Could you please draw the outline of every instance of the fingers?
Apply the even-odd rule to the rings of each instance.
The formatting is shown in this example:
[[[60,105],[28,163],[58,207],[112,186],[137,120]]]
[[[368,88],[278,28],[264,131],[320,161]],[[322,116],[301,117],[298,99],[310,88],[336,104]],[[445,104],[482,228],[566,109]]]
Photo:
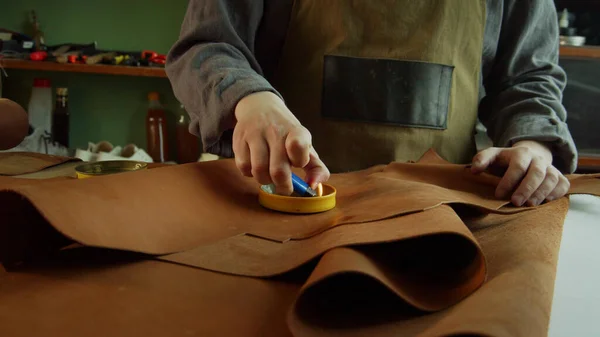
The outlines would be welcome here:
[[[270,176],[269,163],[269,149],[267,143],[265,139],[257,137],[257,138],[251,140],[248,144],[250,150],[251,168],[252,175],[260,184],[267,185],[273,183]]]
[[[290,195],[293,193],[293,189],[291,175],[291,169],[285,145],[285,139],[278,133],[272,133],[268,135],[268,142],[270,149],[269,172],[272,181],[276,188],[276,193],[282,195]]]
[[[303,127],[296,127],[290,131],[285,141],[285,147],[289,160],[294,167],[305,167],[309,163],[310,159],[310,153],[311,145],[312,141],[310,133]]]
[[[304,168],[306,175],[305,179],[311,188],[315,189],[319,183],[326,182],[330,177],[330,173],[328,169],[324,163],[320,159],[315,149],[311,147],[309,157],[310,159],[308,164]]]
[[[548,166],[546,170],[544,179],[542,183],[532,196],[527,202],[529,206],[536,206],[542,203],[547,197],[556,187],[559,181],[560,172],[552,166]]]
[[[242,99],[236,106],[235,113],[236,121],[233,137],[233,149],[236,160],[236,165],[243,175],[253,177],[261,184],[275,184],[276,193],[288,195],[292,193],[291,166],[305,168],[310,186],[315,188],[317,184],[329,179],[329,172],[312,147],[312,138],[310,132],[304,127],[300,123],[288,109],[280,98],[273,94],[264,92],[257,94],[249,95]]]
[[[514,205],[521,206],[527,201],[533,205],[537,205],[536,199],[539,198],[540,202],[544,200],[547,195],[553,190],[556,185],[558,177],[557,175],[553,176],[549,176],[548,173],[550,171],[548,166],[538,159],[533,159],[527,169],[527,173],[512,196],[511,200]]]
[[[563,197],[569,191],[570,187],[570,183],[568,179],[563,175],[559,174],[558,182],[556,186],[552,192],[547,195],[546,200],[550,201],[558,199]]]
[[[246,142],[240,139],[234,134],[233,141],[233,149],[235,157],[235,162],[238,169],[243,175],[248,177],[252,177],[252,167],[250,157],[250,150]]]
[[[262,133],[258,132],[254,133],[250,136],[246,136],[243,132],[236,133],[234,129],[233,147],[237,166],[244,176],[254,177],[256,181],[263,185],[274,184],[277,194],[290,195],[293,191],[291,176],[291,165],[305,167],[308,178],[314,182],[310,185],[313,187],[329,178],[329,172],[316,153],[311,154],[312,145],[310,133],[303,127],[292,128],[290,132],[281,127],[272,126],[264,129]]]
[[[513,155],[509,163],[508,168],[506,172],[500,181],[497,187],[496,192],[496,198],[503,198],[507,197],[510,192],[513,191],[525,176],[532,160],[532,156],[527,156]],[[514,202],[519,200],[512,200],[514,204]]]

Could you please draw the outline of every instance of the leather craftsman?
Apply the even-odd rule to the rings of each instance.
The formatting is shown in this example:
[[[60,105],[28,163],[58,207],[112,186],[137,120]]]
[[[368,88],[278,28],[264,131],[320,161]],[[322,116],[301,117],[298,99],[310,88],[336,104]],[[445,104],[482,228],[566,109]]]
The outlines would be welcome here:
[[[482,0],[464,0],[442,1],[434,0],[374,2],[304,0],[294,1],[284,43],[272,83],[285,100],[286,105],[311,133],[313,145],[332,173],[354,171],[382,163],[416,160],[431,147],[435,147],[444,158],[454,163],[468,163],[476,152],[472,133],[464,130],[474,130],[478,116],[479,85],[482,63],[481,53],[486,23],[486,3]]]
[[[261,208],[257,201],[257,184],[235,172],[235,164],[229,160],[174,166],[83,180],[63,179],[45,181],[8,178],[0,179],[0,260],[10,271],[0,274],[0,317],[7,317],[9,324],[0,324],[0,336],[51,335],[139,335],[334,336],[372,335],[377,336],[442,336],[461,334],[488,336],[545,336],[547,329],[560,235],[568,204],[567,197],[533,208],[516,208],[492,197],[498,178],[490,174],[472,175],[465,165],[450,165],[429,151],[418,163],[394,163],[351,173],[335,174],[330,181],[338,190],[338,206],[333,211],[311,215],[287,215]],[[600,194],[600,180],[598,175],[573,175],[571,193]]]

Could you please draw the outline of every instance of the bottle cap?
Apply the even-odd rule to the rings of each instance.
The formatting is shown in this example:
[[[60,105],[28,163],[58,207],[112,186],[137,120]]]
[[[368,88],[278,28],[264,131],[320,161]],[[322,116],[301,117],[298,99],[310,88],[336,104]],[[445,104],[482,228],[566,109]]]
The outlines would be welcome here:
[[[150,92],[148,95],[148,100],[159,100],[159,93],[157,92]]]
[[[80,165],[75,167],[76,174],[78,179],[82,179],[106,175],[138,171],[147,169],[147,163],[143,162],[124,160],[108,161],[94,162]]]
[[[60,96],[67,96],[68,94],[68,88],[57,88],[56,90],[56,94]]]
[[[322,192],[314,197],[306,197],[284,196],[275,194],[273,189],[268,185],[262,185],[259,190],[258,194],[259,204],[266,208],[285,213],[291,213],[306,214],[319,213],[331,210],[336,207],[336,197],[337,191],[332,185],[322,184],[321,188]]]

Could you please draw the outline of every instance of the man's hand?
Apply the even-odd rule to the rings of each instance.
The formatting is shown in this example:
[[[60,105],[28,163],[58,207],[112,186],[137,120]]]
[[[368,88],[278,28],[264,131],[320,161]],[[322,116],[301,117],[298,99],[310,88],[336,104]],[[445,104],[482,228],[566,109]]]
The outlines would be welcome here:
[[[563,196],[568,192],[570,184],[566,177],[552,165],[552,155],[549,149],[542,144],[532,141],[522,141],[514,144],[512,148],[490,148],[482,151],[473,158],[472,172],[479,173],[493,167],[507,169],[496,189],[496,198],[506,198],[511,194],[511,202],[517,206],[522,206],[526,203],[530,206],[537,206],[545,200],[551,201]]]
[[[313,188],[329,179],[330,173],[312,146],[312,138],[310,133],[289,110],[278,96],[270,92],[258,92],[245,97],[236,105],[235,114],[237,121],[233,135],[233,149],[237,166],[243,175],[253,177],[261,184],[275,184],[277,194],[290,195],[293,191],[291,176],[291,167],[303,168],[306,173],[305,181]]]

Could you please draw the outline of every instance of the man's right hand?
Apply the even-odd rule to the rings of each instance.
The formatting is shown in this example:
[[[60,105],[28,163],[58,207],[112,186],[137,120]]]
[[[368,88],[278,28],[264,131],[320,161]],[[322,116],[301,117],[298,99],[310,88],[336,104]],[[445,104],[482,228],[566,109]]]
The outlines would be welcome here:
[[[255,178],[259,183],[264,185],[273,183],[276,187],[276,193],[283,195],[289,195],[293,192],[291,176],[291,167],[303,168],[306,174],[305,180],[313,188],[329,179],[330,173],[312,146],[312,138],[310,132],[304,127],[300,123],[278,96],[270,92],[259,92],[247,96],[240,100],[235,109],[235,116],[237,120],[233,135],[233,149],[235,156],[236,165],[243,175]]]

